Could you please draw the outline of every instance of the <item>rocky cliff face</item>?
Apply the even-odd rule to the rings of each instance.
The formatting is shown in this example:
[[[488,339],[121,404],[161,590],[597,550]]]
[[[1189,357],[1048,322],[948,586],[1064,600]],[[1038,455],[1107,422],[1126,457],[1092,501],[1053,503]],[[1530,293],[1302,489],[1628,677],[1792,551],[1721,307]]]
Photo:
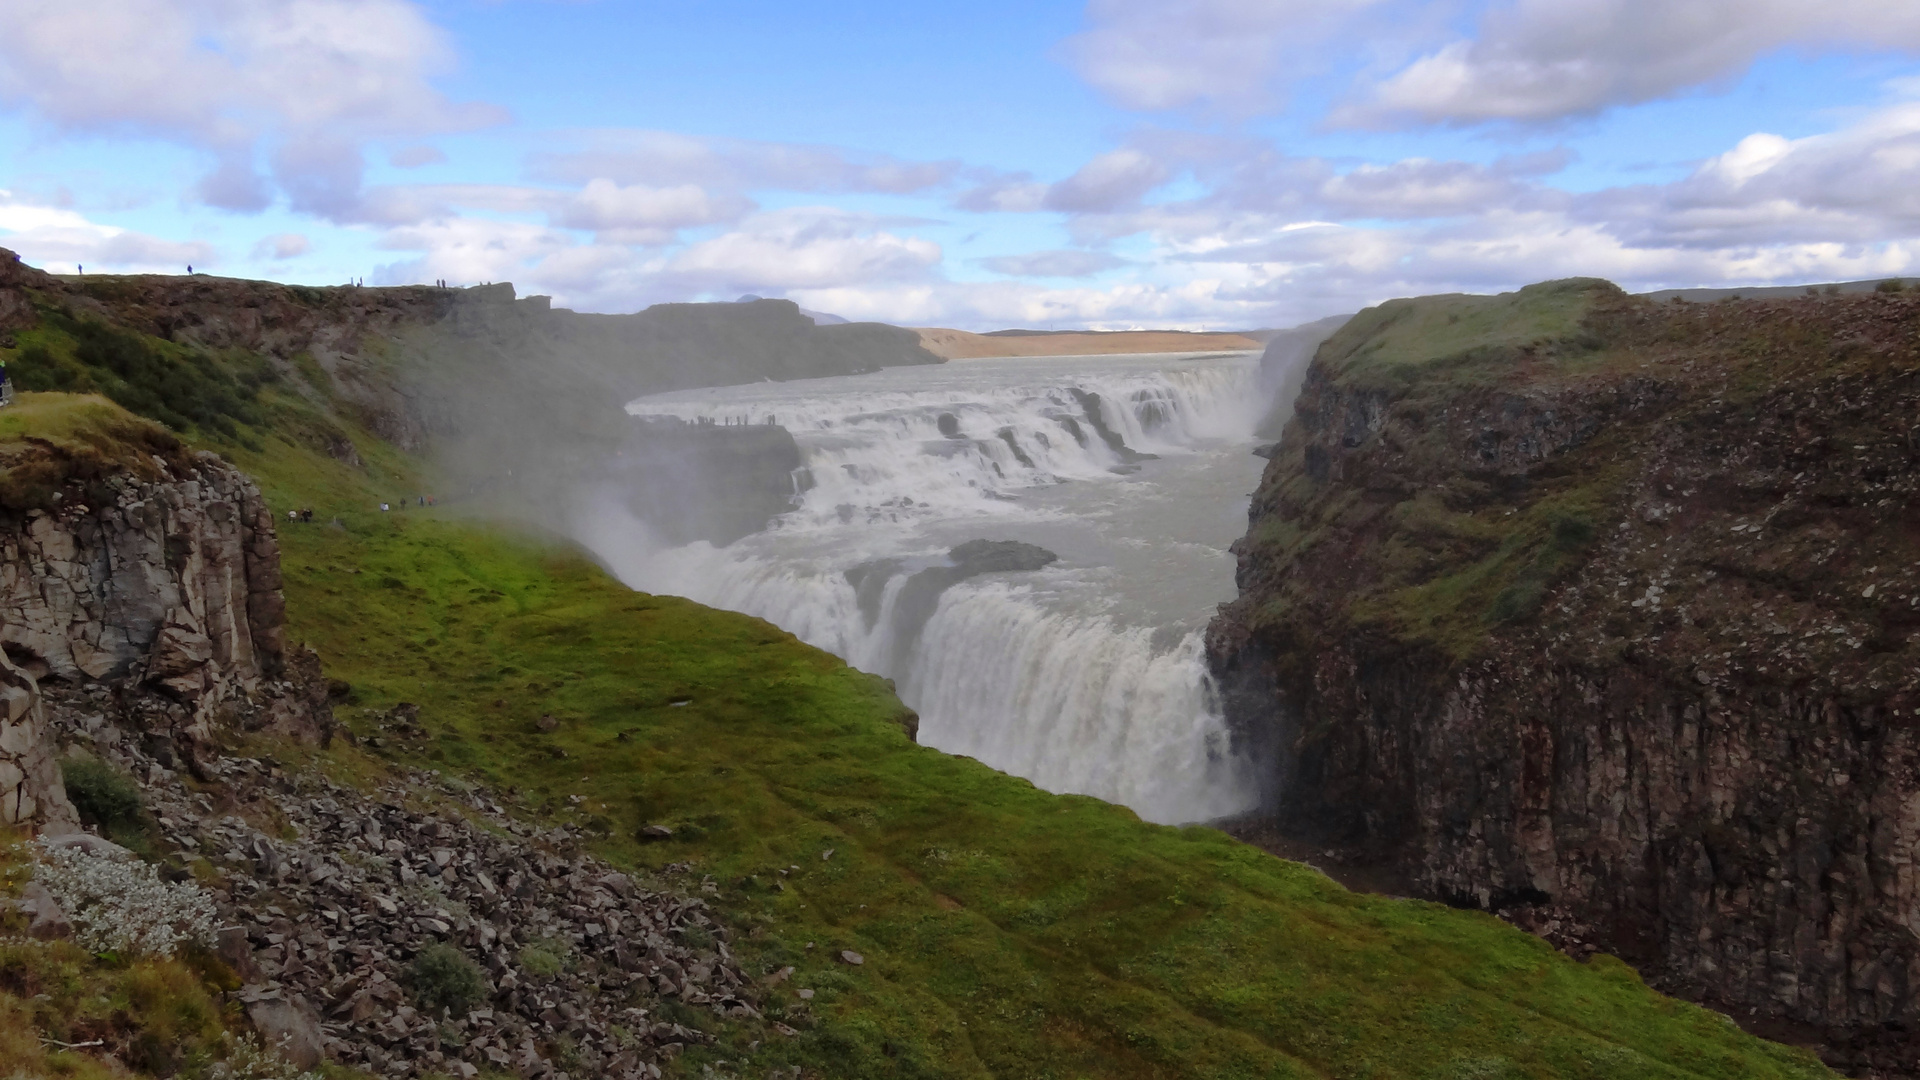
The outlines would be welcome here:
[[[1570,947],[1607,949],[1631,960],[1667,989],[1722,1006],[1746,1022],[1783,1021],[1817,1032],[1838,1064],[1912,1071],[1920,1054],[1920,760],[1920,301],[1900,296],[1656,306],[1590,282],[1482,301],[1403,302],[1364,314],[1321,350],[1252,507],[1250,534],[1238,545],[1241,597],[1211,627],[1210,649],[1235,725],[1275,762],[1270,795],[1280,831],[1351,858],[1395,866],[1421,895],[1498,911]]]
[[[78,819],[64,789],[38,683],[0,653],[0,825],[58,832],[77,829]]]
[[[323,680],[311,651],[289,648],[283,636],[284,608],[272,516],[251,480],[212,454],[181,452],[137,462],[110,474],[64,484],[50,499],[53,509],[0,510],[0,643],[9,659],[7,680],[38,695],[37,680],[115,686],[139,709],[146,737],[193,764],[224,731],[270,729],[290,737],[325,743],[332,727]],[[43,779],[26,797],[57,807],[64,800]],[[12,459],[4,464],[16,469],[32,464]]]

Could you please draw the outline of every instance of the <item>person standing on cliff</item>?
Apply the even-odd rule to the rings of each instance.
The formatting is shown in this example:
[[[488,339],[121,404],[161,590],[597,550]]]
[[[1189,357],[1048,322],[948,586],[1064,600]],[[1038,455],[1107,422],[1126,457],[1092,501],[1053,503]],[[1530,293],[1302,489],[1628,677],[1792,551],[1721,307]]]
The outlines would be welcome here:
[[[0,407],[10,404],[13,399],[13,390],[11,385],[5,359],[0,359]]]

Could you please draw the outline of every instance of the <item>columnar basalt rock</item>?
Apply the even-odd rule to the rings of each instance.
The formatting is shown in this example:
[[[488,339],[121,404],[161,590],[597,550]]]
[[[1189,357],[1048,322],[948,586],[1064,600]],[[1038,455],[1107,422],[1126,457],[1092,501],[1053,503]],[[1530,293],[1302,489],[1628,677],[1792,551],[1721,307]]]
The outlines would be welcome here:
[[[61,783],[55,744],[49,735],[41,694],[35,680],[0,653],[0,826],[19,826],[56,833],[77,829],[78,819]]]
[[[0,644],[27,675],[71,682],[127,683],[160,691],[173,705],[153,722],[188,751],[228,727],[271,728],[293,737],[324,743],[332,730],[324,694],[305,684],[321,681],[317,666],[305,651],[287,649],[277,543],[270,511],[252,481],[214,455],[202,453],[150,464],[153,480],[127,472],[63,490],[53,509],[0,517]]]
[[[1250,534],[1237,544],[1241,595],[1210,628],[1209,647],[1231,720],[1272,762],[1271,805],[1284,834],[1348,861],[1390,865],[1420,895],[1496,911],[1575,951],[1605,950],[1625,956],[1662,987],[1750,1018],[1817,1025],[1836,1064],[1908,1073],[1920,1058],[1920,796],[1920,305],[1892,298],[1660,307],[1617,299],[1586,320],[1578,350],[1561,342],[1438,361],[1433,373],[1392,380],[1360,377],[1322,353],[1252,505]]]

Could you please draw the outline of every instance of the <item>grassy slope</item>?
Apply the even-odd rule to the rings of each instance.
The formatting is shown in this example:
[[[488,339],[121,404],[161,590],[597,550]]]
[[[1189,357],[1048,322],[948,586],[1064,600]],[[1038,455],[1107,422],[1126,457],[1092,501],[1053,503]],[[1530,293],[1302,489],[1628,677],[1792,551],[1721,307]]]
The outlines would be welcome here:
[[[354,470],[280,435],[254,431],[240,441],[200,436],[258,477],[276,509],[311,505],[320,523],[281,530],[292,637],[309,641],[356,693],[341,715],[363,735],[374,734],[380,708],[417,701],[429,740],[392,739],[386,754],[515,787],[525,813],[604,829],[603,853],[635,868],[687,863],[716,884],[720,908],[743,929],[740,952],[760,971],[792,963],[798,974],[770,992],[770,1012],[802,1029],[788,1039],[754,1026],[684,1060],[807,1064],[829,1076],[1551,1076],[1819,1076],[1811,1058],[1747,1038],[1719,1016],[1652,995],[1617,961],[1573,962],[1487,916],[1348,893],[1309,869],[1272,858],[1211,830],[1159,828],[1093,799],[1049,795],[973,762],[909,744],[894,721],[900,706],[883,685],[758,620],[628,591],[573,553],[471,522],[449,508],[378,512],[375,503],[421,488],[417,463],[356,432],[366,470]],[[297,431],[308,409],[269,385],[259,407]],[[366,752],[337,743],[327,765],[346,776],[382,767]],[[648,821],[677,826],[675,841],[642,846],[634,831]],[[800,986],[819,991],[808,1016],[792,992]],[[863,967],[834,962],[841,948],[865,954]],[[549,734],[534,725],[543,714],[562,722]]]
[[[356,691],[342,717],[363,734],[374,734],[378,711],[404,699],[421,704],[426,742],[390,738],[392,755],[517,787],[526,811],[607,830],[603,851],[620,863],[654,869],[685,861],[716,881],[723,910],[753,933],[740,950],[762,970],[791,963],[800,970],[772,998],[791,1009],[797,987],[814,987],[816,1027],[761,1045],[754,1066],[805,1062],[833,1076],[1762,1076],[1819,1073],[1806,1057],[1748,1039],[1718,1016],[1650,994],[1617,962],[1575,963],[1487,916],[1348,893],[1309,869],[1275,859],[1208,829],[1159,828],[1091,798],[1053,796],[973,762],[911,745],[892,721],[900,706],[883,685],[761,621],[627,590],[576,556],[467,522],[445,509],[379,513],[345,467],[273,440],[264,455],[237,453],[278,506],[307,505],[345,525],[286,528],[281,535],[292,625]],[[643,846],[634,831],[649,821],[676,826],[675,841]],[[739,1060],[745,1048],[726,1045],[688,1058]],[[841,948],[864,954],[861,968],[832,961]],[[561,721],[551,734],[535,726],[543,714]]]

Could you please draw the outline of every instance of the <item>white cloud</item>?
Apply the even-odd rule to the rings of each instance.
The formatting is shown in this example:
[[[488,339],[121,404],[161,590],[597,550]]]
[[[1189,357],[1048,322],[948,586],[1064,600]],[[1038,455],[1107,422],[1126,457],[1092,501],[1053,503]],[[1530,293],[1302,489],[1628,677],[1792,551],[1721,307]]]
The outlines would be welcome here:
[[[1839,131],[1793,140],[1766,133],[1753,134],[1725,153],[1707,160],[1689,177],[1673,184],[1639,186],[1596,193],[1579,201],[1582,215],[1637,243],[1656,243],[1701,248],[1823,242],[1853,245],[1920,237],[1920,102],[1903,102],[1880,109]]]
[[[962,169],[958,161],[918,162],[831,146],[700,136],[653,130],[602,130],[583,134],[584,148],[539,154],[532,163],[535,174],[545,179],[578,184],[601,178],[625,185],[668,187],[692,183],[710,189],[738,192],[774,189],[818,193],[872,192],[902,194],[918,192],[950,183]]]
[[[1035,181],[1030,174],[1024,173],[995,175],[975,180],[974,186],[960,193],[952,202],[955,208],[972,212],[1001,212],[1024,213],[1042,209],[1049,189],[1048,185]]]
[[[994,272],[1017,277],[1056,277],[1073,278],[1086,277],[1122,266],[1131,265],[1128,261],[1108,253],[1092,251],[1066,249],[1034,252],[1026,254],[992,257],[979,260],[982,265]]]
[[[1488,9],[1473,39],[1454,41],[1408,65],[1335,114],[1335,122],[1371,126],[1410,124],[1477,124],[1491,121],[1546,122],[1669,97],[1695,88],[1721,85],[1740,76],[1761,56],[1783,49],[1865,52],[1920,51],[1920,5],[1906,0],[1581,0],[1520,0]]]
[[[212,265],[216,258],[212,246],[201,242],[176,242],[92,221],[74,210],[31,202],[0,190],[0,243],[20,254],[27,262],[64,271],[69,267],[90,265],[99,269],[126,272],[181,273],[188,264]]]
[[[1135,204],[1148,193],[1168,180],[1172,174],[1167,165],[1146,151],[1133,147],[1125,147],[1097,156],[1070,177],[1052,186],[1041,203],[1046,209],[1073,212],[1109,212]]]
[[[448,160],[447,155],[437,147],[423,144],[417,144],[394,149],[389,155],[389,162],[397,168],[409,169],[444,163]]]
[[[284,233],[263,238],[254,245],[253,258],[260,259],[287,260],[306,254],[311,250],[310,240],[305,235],[296,233]]]
[[[556,223],[569,228],[595,231],[606,242],[661,245],[673,242],[681,229],[736,220],[755,208],[753,203],[741,196],[711,194],[695,184],[682,184],[670,187],[622,186],[604,177],[589,181],[581,190],[571,196],[556,215]]]
[[[430,78],[451,68],[453,54],[443,34],[406,0],[11,0],[0,6],[0,102],[20,109],[56,131],[154,137],[208,151],[217,161],[198,193],[214,205],[258,210],[270,195],[256,157],[263,146],[270,150],[269,171],[298,211],[350,218],[356,202],[364,143],[466,129],[498,121],[504,115],[493,107],[452,103],[431,86]]]
[[[1160,110],[1214,103],[1240,108],[1256,108],[1267,103],[1272,83],[1283,69],[1310,62],[1312,48],[1351,24],[1353,17],[1380,4],[1383,0],[1188,0],[1174,4],[1161,0],[1090,0],[1086,17],[1090,28],[1066,43],[1065,56],[1086,80],[1123,105],[1134,109]]]
[[[820,289],[878,280],[893,281],[923,277],[941,258],[941,247],[932,241],[885,231],[877,219],[828,207],[804,207],[767,212],[748,219],[739,229],[693,245],[670,259],[667,272],[684,282],[701,284],[710,290],[779,293],[796,289]]]

